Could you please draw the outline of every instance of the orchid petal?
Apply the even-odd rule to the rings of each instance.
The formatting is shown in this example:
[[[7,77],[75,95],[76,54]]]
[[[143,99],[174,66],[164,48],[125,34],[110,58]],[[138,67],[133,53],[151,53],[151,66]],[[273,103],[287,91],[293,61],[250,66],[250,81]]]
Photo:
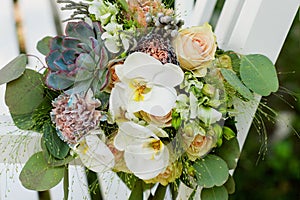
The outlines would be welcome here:
[[[151,93],[145,95],[145,100],[143,101],[135,101],[133,100],[128,103],[128,107],[127,108],[129,112],[136,112],[142,110],[152,115],[157,116],[164,116],[170,112],[171,110],[175,105],[176,97],[177,99],[176,90],[173,88],[161,87],[157,86],[153,86],[152,90],[151,88]]]
[[[150,138],[146,140],[140,140],[140,144],[131,145],[127,147],[125,153],[124,152],[124,157],[126,164],[127,167],[138,177],[145,180],[153,178],[164,171],[168,165],[169,161],[169,153],[168,149],[164,146],[162,148],[159,152],[157,152],[153,149],[147,148],[144,147],[154,138]]]

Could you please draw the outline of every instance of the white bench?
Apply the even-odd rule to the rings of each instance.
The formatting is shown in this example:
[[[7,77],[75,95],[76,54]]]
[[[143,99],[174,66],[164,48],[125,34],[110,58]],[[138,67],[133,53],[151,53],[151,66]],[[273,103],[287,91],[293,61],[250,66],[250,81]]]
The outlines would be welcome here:
[[[219,46],[223,49],[231,49],[243,54],[254,53],[260,53],[266,55],[275,63],[300,4],[300,0],[226,0],[216,26],[215,31]],[[38,55],[43,60],[43,56],[36,51],[36,42],[47,35],[54,36],[57,32],[54,22],[55,8],[58,7],[54,0],[18,0],[18,8],[13,4],[13,0],[1,0],[0,25],[0,67],[2,67],[19,54],[19,44],[16,31],[16,9],[19,10],[23,31],[21,34],[24,41],[27,53]],[[0,188],[0,200],[28,199],[33,200],[38,199],[36,192],[26,190],[20,184],[18,178],[22,165],[32,152],[38,150],[38,138],[35,140],[28,140],[24,144],[31,147],[33,149],[24,151],[23,147],[16,148],[7,141],[13,141],[21,138],[20,134],[11,134],[7,132],[15,130],[14,126],[8,126],[11,122],[7,108],[4,103],[4,86],[0,86],[0,93]],[[210,19],[214,10],[217,0],[197,0],[194,5],[194,0],[175,0],[176,10],[182,15],[186,22],[186,26],[199,25]],[[79,166],[73,166],[71,172],[71,190],[70,199],[89,199],[85,181],[84,174]],[[257,103],[251,102],[246,105],[241,107],[248,109],[242,111],[237,119],[238,135],[241,148],[246,138],[252,119],[257,107]],[[108,186],[103,192],[108,196],[107,199],[126,199],[127,192],[119,193],[117,191],[126,191],[125,186],[111,174],[105,176],[106,179],[101,183]],[[53,200],[62,199],[62,185],[60,184],[51,190],[51,195]],[[70,12],[62,12],[58,10],[58,13],[61,19],[65,19],[69,16]],[[29,65],[32,69],[41,64],[36,61],[30,60]],[[19,153],[19,160],[13,159],[9,159],[11,151],[14,155]],[[186,199],[185,195],[186,189],[178,199]],[[12,162],[19,163],[14,165],[8,164]]]

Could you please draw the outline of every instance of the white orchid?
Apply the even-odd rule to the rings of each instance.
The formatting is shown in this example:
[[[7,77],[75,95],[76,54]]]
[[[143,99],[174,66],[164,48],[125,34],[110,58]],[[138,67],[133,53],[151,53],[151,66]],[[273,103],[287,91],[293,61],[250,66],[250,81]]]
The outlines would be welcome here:
[[[114,142],[114,146],[119,150],[124,152],[124,157],[126,165],[130,171],[131,171],[138,177],[144,180],[150,179],[155,177],[160,173],[164,172],[169,163],[169,152],[167,148],[157,136],[153,131],[154,129],[139,125],[133,122],[124,122],[119,125],[119,131],[115,138]]]
[[[127,57],[124,63],[115,67],[115,71],[120,81],[114,85],[116,86],[112,90],[110,98],[110,112],[116,119],[121,115],[121,111],[125,111],[129,113],[134,113],[139,111],[143,111],[155,116],[164,116],[170,112],[175,105],[177,94],[174,87],[178,85],[182,82],[184,74],[179,66],[169,63],[163,65],[162,63],[149,55],[139,52],[135,52]]]
[[[100,133],[96,130],[94,130],[88,135],[83,138],[80,142],[78,147],[73,150],[79,155],[79,156],[83,164],[89,169],[96,172],[103,172],[108,170],[112,168],[115,164],[114,156],[113,154],[103,141],[96,134]]]

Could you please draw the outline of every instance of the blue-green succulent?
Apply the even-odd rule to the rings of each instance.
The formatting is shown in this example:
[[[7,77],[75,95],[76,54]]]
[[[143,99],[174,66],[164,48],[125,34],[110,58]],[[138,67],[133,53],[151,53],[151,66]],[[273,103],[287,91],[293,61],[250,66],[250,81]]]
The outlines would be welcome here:
[[[50,41],[50,52],[46,57],[46,61],[48,68],[45,81],[47,86],[56,90],[65,90],[77,93],[84,91],[87,91],[90,87],[94,93],[102,89],[107,85],[109,76],[107,66],[109,60],[109,56],[107,51],[101,38],[102,31],[100,23],[93,23],[93,27],[82,21],[79,22],[69,22],[66,27],[65,34],[66,35],[53,37]]]

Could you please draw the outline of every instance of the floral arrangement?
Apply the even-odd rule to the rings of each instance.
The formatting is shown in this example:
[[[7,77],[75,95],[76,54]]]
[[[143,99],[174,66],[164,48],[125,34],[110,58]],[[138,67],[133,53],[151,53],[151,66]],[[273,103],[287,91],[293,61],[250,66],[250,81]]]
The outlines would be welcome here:
[[[275,67],[267,57],[258,54],[244,55],[219,49],[211,26],[207,23],[201,26],[182,28],[184,22],[176,16],[173,9],[159,0],[89,0],[79,3],[61,0],[66,9],[74,10],[74,14],[68,20],[64,35],[44,38],[38,42],[37,48],[45,57],[44,72],[26,69],[27,55],[20,55],[4,67],[1,71],[1,84],[7,83],[6,94],[6,103],[17,127],[24,130],[33,130],[42,134],[42,151],[33,155],[25,165],[20,175],[20,179],[25,188],[40,191],[47,190],[58,184],[63,178],[66,185],[68,181],[66,171],[69,163],[78,158],[87,169],[99,173],[109,170],[115,171],[132,191],[130,199],[143,199],[143,190],[159,185],[154,195],[163,197],[168,184],[175,199],[179,184],[184,184],[194,190],[202,188],[201,199],[211,199],[212,194],[217,195],[216,199],[227,199],[228,194],[234,193],[234,183],[229,171],[235,168],[239,153],[239,147],[236,136],[235,117],[240,111],[235,110],[234,101],[254,101],[254,93],[265,96],[278,89],[278,81]],[[65,199],[68,195],[68,187],[65,187]],[[196,192],[190,195],[191,200]]]

